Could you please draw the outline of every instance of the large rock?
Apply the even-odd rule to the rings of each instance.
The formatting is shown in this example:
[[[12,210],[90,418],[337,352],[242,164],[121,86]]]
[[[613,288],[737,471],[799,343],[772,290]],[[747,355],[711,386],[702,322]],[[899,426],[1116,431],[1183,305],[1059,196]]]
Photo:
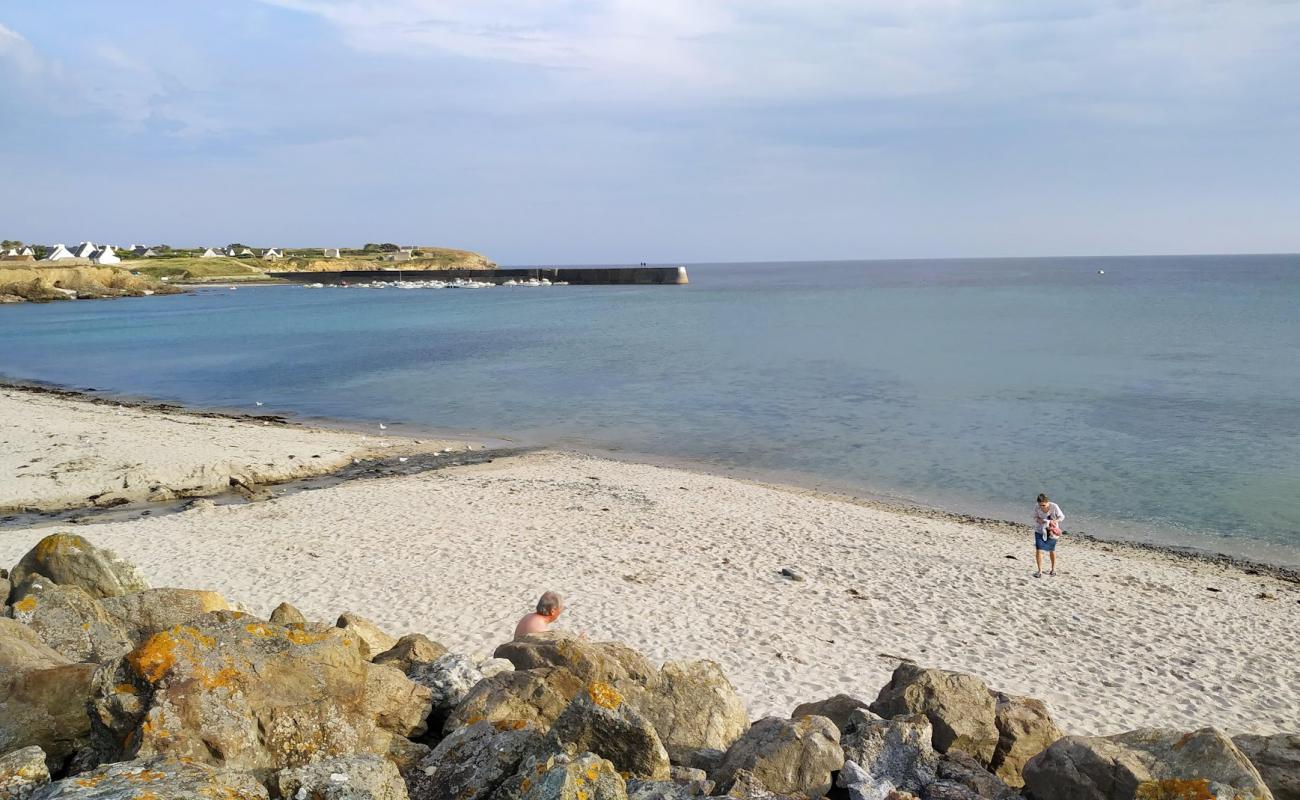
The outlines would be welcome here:
[[[11,610],[14,619],[28,626],[48,645],[73,662],[89,661],[102,662],[119,657],[131,649],[132,644],[122,626],[108,614],[97,600],[76,585],[58,585],[43,576],[31,575],[14,589],[14,600]]]
[[[96,547],[79,535],[60,533],[45,537],[19,561],[10,574],[10,580],[16,587],[31,574],[40,574],[61,585],[79,586],[93,597],[100,598],[126,594],[149,588],[135,566],[117,556],[111,551]]]
[[[921,793],[927,800],[1009,800],[1019,795],[1018,791],[1009,787],[1005,782],[979,764],[973,757],[961,750],[952,750],[942,756],[936,770],[936,780],[925,786]]]
[[[307,621],[304,615],[294,606],[287,602],[283,602],[273,610],[269,617],[269,621],[276,624],[287,626],[296,625],[303,626],[307,626]]]
[[[516,721],[532,723],[547,730],[584,686],[583,682],[567,669],[553,668],[504,672],[479,681],[460,704],[449,715],[443,729],[447,734],[459,727],[482,721]]]
[[[408,800],[406,785],[396,766],[388,760],[375,755],[350,755],[312,763],[306,766],[282,770],[275,775],[273,784],[282,800]]]
[[[1244,735],[1233,737],[1234,744],[1250,759],[1277,800],[1300,800],[1300,734],[1277,734],[1272,736]]]
[[[430,662],[413,663],[406,673],[409,679],[428,688],[431,693],[430,727],[444,723],[454,709],[465,701],[472,689],[485,678],[471,658],[466,655],[448,653]]]
[[[69,659],[45,643],[36,632],[26,625],[7,617],[0,617],[0,673],[7,671],[26,668],[56,666],[69,663]]]
[[[1043,702],[1036,699],[997,693],[996,698],[995,723],[999,733],[999,741],[989,765],[990,770],[1009,786],[1018,788],[1024,785],[1022,774],[1024,766],[1031,758],[1044,750],[1063,735],[1062,731],[1056,726]]]
[[[740,771],[751,773],[769,792],[779,794],[798,794],[813,798],[823,796],[831,787],[831,773],[840,769],[845,760],[838,729],[825,717],[808,716],[793,720],[768,717],[757,722],[729,748],[713,778],[721,789],[728,790]]]
[[[876,784],[887,780],[893,787],[914,793],[934,780],[939,757],[931,745],[933,730],[928,718],[921,714],[883,720],[860,708],[850,715],[841,743],[846,759],[859,765]]]
[[[153,635],[112,669],[105,668],[96,678],[95,725],[102,759],[171,756],[255,773],[264,780],[277,770],[300,766],[319,759],[352,754],[374,754],[402,760],[418,752],[405,737],[423,732],[430,693],[394,669],[365,662],[350,634],[298,630],[263,622],[241,612],[213,612],[181,626]]]
[[[523,777],[522,782],[520,800],[627,800],[625,781],[618,773],[611,762],[591,753],[584,753],[572,758],[562,755],[549,759],[544,770]]]
[[[994,697],[981,679],[965,674],[921,667],[909,662],[903,662],[894,671],[890,683],[883,687],[870,710],[885,719],[900,715],[924,714],[933,726],[932,746],[941,753],[953,748],[965,751],[987,766],[991,761],[999,741]]]
[[[1162,800],[1166,798],[1215,798],[1237,800],[1271,800],[1272,796],[1256,768],[1226,736],[1211,727],[1188,733],[1159,729],[1143,729],[1108,737],[1065,736],[1026,763],[1024,774],[1026,792],[1039,800]]]
[[[711,661],[666,662],[656,679],[646,686],[634,680],[621,680],[614,685],[632,706],[651,722],[672,761],[684,764],[692,752],[708,749],[724,751],[745,732],[749,723],[745,704],[718,665]]]
[[[65,664],[0,670],[0,754],[34,745],[44,749],[51,769],[57,771],[75,752],[89,744],[91,723],[87,711],[96,665],[89,663]]]
[[[669,758],[652,724],[630,705],[617,690],[608,684],[592,681],[581,691],[552,725],[549,737],[570,753],[593,752],[612,762],[620,774],[647,780],[665,780],[669,778]]]
[[[458,729],[444,739],[407,776],[408,789],[411,800],[488,800],[503,782],[514,775],[525,755],[539,749],[544,739],[542,730],[532,724],[501,721],[493,722],[484,721]]]
[[[591,642],[563,633],[550,632],[523,637],[499,646],[494,653],[494,657],[508,659],[518,671],[561,666],[578,677],[583,683],[596,682],[614,684],[621,680],[631,680],[646,686],[656,680],[658,673],[653,664],[635,650],[618,642]]]
[[[383,630],[374,622],[360,615],[348,612],[340,616],[336,623],[336,627],[354,634],[358,637],[362,644],[362,653],[365,658],[370,659],[386,651],[395,646],[398,640]]]
[[[33,800],[267,800],[268,792],[254,777],[248,774],[175,759],[155,759],[107,764],[91,771],[53,783],[33,795]]]
[[[29,746],[0,757],[0,800],[25,800],[38,789],[51,781],[43,750],[37,746]]]
[[[415,664],[428,663],[433,662],[447,653],[447,649],[442,645],[421,634],[408,634],[398,639],[393,646],[374,657],[372,661],[378,664],[385,664],[406,672]]]
[[[229,603],[219,594],[211,591],[171,588],[158,588],[102,599],[101,605],[106,613],[122,626],[133,645],[137,646],[155,634],[189,622],[209,612],[231,609]]]
[[[841,693],[820,701],[799,704],[790,715],[792,719],[810,715],[821,716],[830,719],[843,734],[846,730],[852,712],[859,709],[865,710],[869,708],[869,703],[853,696]]]

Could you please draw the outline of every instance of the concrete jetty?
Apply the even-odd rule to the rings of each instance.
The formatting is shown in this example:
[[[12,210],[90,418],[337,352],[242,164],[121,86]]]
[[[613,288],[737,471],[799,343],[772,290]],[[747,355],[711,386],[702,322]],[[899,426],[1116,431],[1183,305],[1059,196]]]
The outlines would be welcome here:
[[[409,280],[444,280],[461,279],[500,283],[510,280],[548,279],[553,282],[565,282],[576,285],[684,285],[690,282],[685,266],[671,267],[552,268],[539,268],[476,270],[467,269],[423,270],[393,268],[370,270],[269,272],[268,276],[299,283],[326,283],[330,284]]]

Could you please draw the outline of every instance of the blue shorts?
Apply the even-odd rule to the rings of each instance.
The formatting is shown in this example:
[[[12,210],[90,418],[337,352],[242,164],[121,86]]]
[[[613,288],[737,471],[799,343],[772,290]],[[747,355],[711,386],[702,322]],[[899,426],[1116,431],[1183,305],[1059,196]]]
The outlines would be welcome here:
[[[1040,551],[1051,552],[1055,551],[1059,539],[1053,539],[1043,534],[1035,532],[1035,548]]]

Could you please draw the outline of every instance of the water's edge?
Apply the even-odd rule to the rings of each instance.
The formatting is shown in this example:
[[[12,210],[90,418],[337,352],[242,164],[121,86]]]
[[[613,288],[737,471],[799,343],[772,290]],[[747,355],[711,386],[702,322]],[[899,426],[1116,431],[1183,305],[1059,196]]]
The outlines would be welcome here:
[[[343,482],[418,473],[422,471],[538,451],[571,452],[617,461],[679,469],[720,478],[762,485],[766,487],[918,517],[977,525],[988,530],[1027,537],[1028,525],[1004,519],[966,514],[884,495],[871,495],[843,488],[825,489],[823,479],[783,472],[778,475],[758,470],[725,469],[697,460],[649,455],[589,446],[556,448],[537,443],[523,444],[519,439],[392,423],[403,438],[438,438],[479,444],[476,460],[460,453],[459,463],[434,463],[398,470],[380,461],[357,468],[344,468],[334,473],[277,484],[277,495],[323,488]],[[371,433],[371,428],[355,420],[300,416],[292,413],[259,414],[233,409],[177,403],[161,399],[75,387],[0,375],[0,388],[94,403],[215,418],[330,429],[358,433]],[[1153,554],[1229,568],[1300,584],[1300,568],[1211,550],[1069,531],[1069,538],[1129,550],[1136,554]],[[54,515],[28,515],[34,524],[47,525],[80,517],[81,524],[184,511],[185,503],[136,504],[115,514],[99,509],[73,509]],[[22,528],[23,524],[5,524],[2,528]]]

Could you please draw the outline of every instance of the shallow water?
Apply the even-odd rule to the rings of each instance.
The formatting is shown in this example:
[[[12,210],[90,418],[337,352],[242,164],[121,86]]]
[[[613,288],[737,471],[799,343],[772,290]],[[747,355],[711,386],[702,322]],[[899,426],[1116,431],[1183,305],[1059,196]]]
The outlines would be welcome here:
[[[0,307],[0,374],[215,407],[219,406],[337,418],[515,436],[528,443],[597,447],[691,460],[905,499],[968,513],[1023,519],[1038,491],[1050,492],[1068,514],[1067,529],[1218,550],[1300,565],[1300,256],[1202,257],[693,265],[688,287],[572,287],[453,290],[245,288],[207,289],[188,296]]]

